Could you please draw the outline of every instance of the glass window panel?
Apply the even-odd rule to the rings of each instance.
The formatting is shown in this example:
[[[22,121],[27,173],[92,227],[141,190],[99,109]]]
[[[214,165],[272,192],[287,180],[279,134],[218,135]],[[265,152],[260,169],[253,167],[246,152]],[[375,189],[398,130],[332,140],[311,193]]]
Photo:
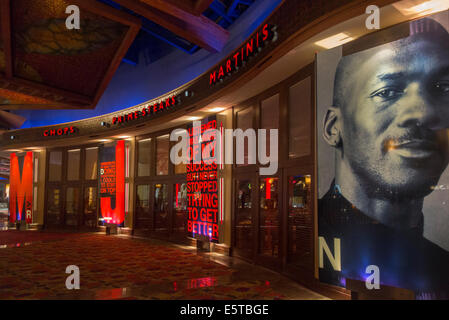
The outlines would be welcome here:
[[[151,220],[149,203],[150,187],[149,185],[137,185],[136,202],[136,228],[150,229],[152,225]]]
[[[267,129],[266,136],[266,148],[265,153],[268,157],[270,154],[270,133],[269,129],[279,129],[279,94],[275,95],[262,101],[261,106],[261,129]]]
[[[179,233],[187,233],[187,219],[188,215],[187,206],[187,187],[186,183],[175,183],[174,186],[174,195],[173,206],[175,214],[174,222],[173,231]]]
[[[155,227],[155,231],[160,232],[167,232],[168,230],[169,219],[168,214],[168,191],[167,184],[155,184],[154,193],[154,205]]]
[[[39,159],[36,155],[36,157],[34,157],[34,180],[32,181],[37,182],[38,182],[38,167]]]
[[[85,164],[85,179],[88,180],[96,180],[97,178],[97,173],[98,153],[98,149],[99,148],[95,147],[93,148],[89,148],[85,150],[86,157]]]
[[[253,247],[253,238],[252,215],[252,204],[251,191],[252,185],[250,181],[237,181],[237,188],[236,221],[235,231],[236,235],[236,248],[244,251],[251,252]]]
[[[185,174],[187,171],[187,165],[185,163],[181,162],[182,163],[176,164],[175,163],[174,168],[175,174]],[[181,158],[182,158],[182,150],[179,150],[178,156]]]
[[[179,164],[174,166],[175,172],[175,174],[185,174],[187,172],[186,169],[186,164],[182,163]]]
[[[8,221],[8,198],[7,193],[9,193],[9,187],[4,183],[0,183],[0,230],[3,230]]]
[[[245,109],[236,113],[236,120],[237,128],[239,128],[243,130],[241,131],[245,131],[248,129],[253,128],[253,107],[249,107]],[[242,164],[237,164],[237,166],[244,166],[248,164],[248,140],[249,139],[245,138],[244,147],[244,163]]]
[[[49,161],[49,181],[61,181],[62,161],[62,151],[52,151],[50,152]]]
[[[169,155],[169,135],[165,135],[163,136],[157,137],[156,144],[156,154],[157,158],[156,167],[156,174],[159,175],[167,175],[168,173]]]
[[[80,158],[80,149],[75,149],[77,150],[68,150],[67,167],[67,180],[71,181],[75,180],[79,180],[79,176]]]
[[[187,170],[186,164],[185,164],[182,162],[178,164],[174,164],[174,168],[175,174],[184,174],[187,172],[186,168]],[[177,138],[174,143],[174,145],[170,148],[172,148],[181,141],[182,134],[179,131],[179,134],[176,130],[171,133]],[[182,149],[178,151],[178,158],[182,161],[188,162],[190,160],[187,156],[187,154],[183,154]]]
[[[37,209],[37,195],[38,197],[37,189],[38,189],[36,185],[34,188],[33,186],[33,210],[36,211]]]
[[[150,139],[146,139],[138,141],[138,176],[148,176],[150,175],[151,151],[151,137]]]
[[[84,190],[84,217],[83,222],[85,227],[86,226],[92,228],[96,227],[97,223],[97,188],[95,187],[86,187]]]
[[[125,213],[127,214],[129,211],[129,183],[125,183]]]
[[[130,168],[130,143],[129,141],[125,141],[125,178],[129,178]]]
[[[312,202],[311,179],[311,175],[298,175],[288,177],[288,191],[289,195],[288,212],[288,252],[287,259],[288,263],[306,268],[313,269],[313,221]]]
[[[80,200],[79,198],[80,190],[81,189],[77,188],[68,187],[66,191],[65,208],[65,224],[69,226],[77,226],[78,224],[79,213],[80,205]]]
[[[47,197],[47,215],[46,219],[47,219],[46,223],[49,225],[59,225],[60,223],[60,189],[54,189],[52,188],[48,190]]]
[[[311,78],[309,77],[289,88],[289,99],[288,103],[289,115],[289,158],[296,158],[309,155],[311,154],[311,125],[312,121],[311,116],[312,109],[311,102]]]
[[[279,179],[274,177],[270,178],[264,178],[260,179],[260,205],[259,228],[259,253],[263,255],[274,256],[279,256],[279,228],[280,224],[279,217]]]

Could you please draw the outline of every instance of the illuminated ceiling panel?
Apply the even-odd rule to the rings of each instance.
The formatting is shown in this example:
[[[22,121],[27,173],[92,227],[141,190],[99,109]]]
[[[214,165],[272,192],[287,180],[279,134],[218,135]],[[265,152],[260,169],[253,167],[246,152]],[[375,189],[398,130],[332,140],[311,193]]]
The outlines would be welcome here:
[[[134,17],[94,1],[82,0],[67,1],[63,0],[2,0],[0,4],[1,31],[0,42],[0,109],[6,110],[19,109],[40,109],[93,108],[99,99],[139,29],[140,21]],[[80,12],[80,29],[67,29],[66,20],[69,16],[65,9],[72,4],[78,5]]]

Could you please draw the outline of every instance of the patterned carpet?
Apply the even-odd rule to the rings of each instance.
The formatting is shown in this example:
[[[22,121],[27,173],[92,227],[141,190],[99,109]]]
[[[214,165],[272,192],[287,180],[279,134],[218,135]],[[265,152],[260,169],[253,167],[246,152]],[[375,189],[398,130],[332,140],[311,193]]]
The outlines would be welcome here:
[[[275,292],[265,280],[232,281],[235,270],[211,261],[205,257],[173,246],[154,243],[149,241],[96,234],[53,233],[14,231],[1,231],[0,236],[0,299],[283,299],[283,295]],[[65,270],[68,265],[77,265],[80,269],[80,290],[68,290],[65,286],[67,275]]]
[[[81,234],[71,233],[64,233],[56,232],[52,233],[46,232],[47,233],[32,231],[24,231],[9,230],[5,231],[0,231],[0,247],[8,246],[9,247],[28,245],[34,242],[43,241],[47,241],[58,240],[70,237],[79,237]]]

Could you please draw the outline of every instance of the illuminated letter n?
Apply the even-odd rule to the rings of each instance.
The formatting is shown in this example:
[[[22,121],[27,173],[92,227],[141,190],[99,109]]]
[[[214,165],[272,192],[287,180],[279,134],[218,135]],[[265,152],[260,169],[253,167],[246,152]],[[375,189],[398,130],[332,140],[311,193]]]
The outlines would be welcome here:
[[[340,239],[338,238],[334,238],[334,255],[332,255],[332,254],[324,238],[325,237],[319,237],[319,266],[321,269],[324,268],[323,250],[325,252],[332,266],[335,271],[341,271],[341,256]]]

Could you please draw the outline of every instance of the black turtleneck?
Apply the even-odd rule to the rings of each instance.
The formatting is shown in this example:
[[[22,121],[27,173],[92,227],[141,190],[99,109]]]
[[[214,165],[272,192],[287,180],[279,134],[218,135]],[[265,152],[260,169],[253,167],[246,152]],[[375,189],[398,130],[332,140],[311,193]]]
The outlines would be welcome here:
[[[423,237],[424,217],[421,213],[421,221],[417,227],[412,229],[397,229],[391,228],[369,217],[359,210],[344,197],[333,182],[330,188],[323,198],[319,200],[319,236],[324,238],[333,253],[334,238],[339,238],[341,243],[341,260],[342,272],[334,271],[328,259],[324,253],[324,269],[320,269],[320,280],[335,285],[344,286],[346,278],[364,280],[370,275],[365,273],[367,265],[375,265],[379,267],[381,284],[414,290],[417,298],[426,298],[449,299],[449,253]]]

